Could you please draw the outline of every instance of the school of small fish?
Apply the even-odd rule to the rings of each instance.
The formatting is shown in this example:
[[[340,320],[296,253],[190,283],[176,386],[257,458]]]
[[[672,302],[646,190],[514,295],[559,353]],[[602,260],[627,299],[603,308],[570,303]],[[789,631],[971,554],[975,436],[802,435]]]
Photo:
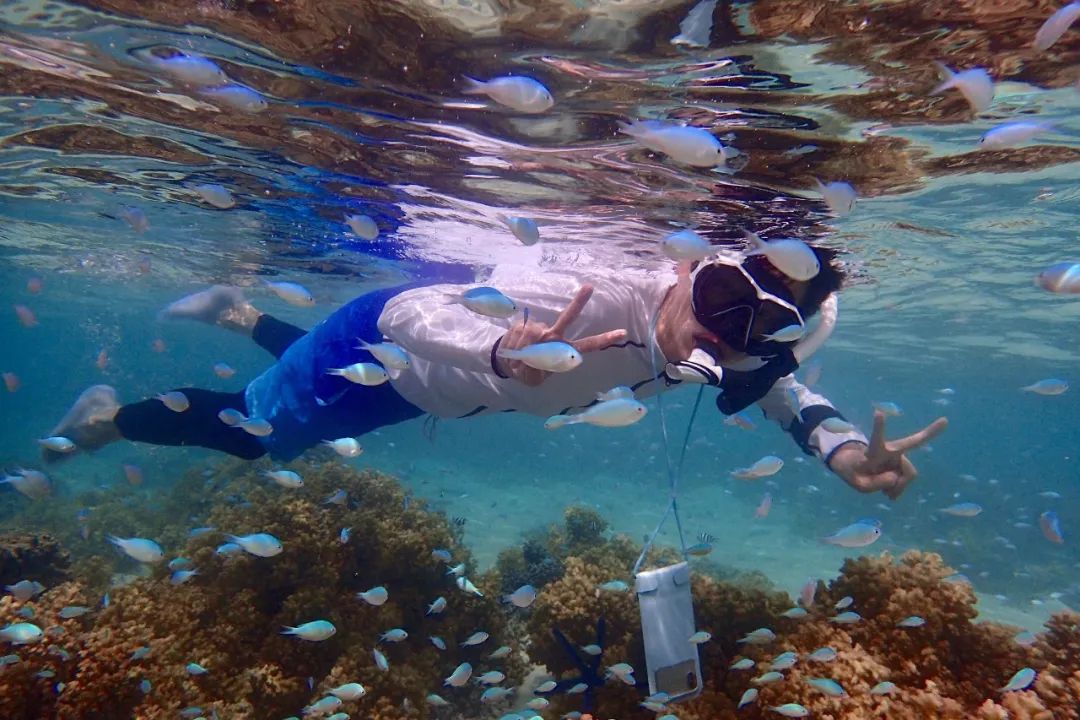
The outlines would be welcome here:
[[[645,149],[682,166],[723,170],[741,154],[707,129],[679,121],[640,119],[619,123],[617,131]],[[272,104],[260,92],[232,81],[215,61],[190,52],[164,57],[149,55],[144,59],[162,74],[216,106],[243,113],[265,112]],[[540,115],[557,102],[551,91],[536,79],[516,74],[484,79],[461,77],[460,93],[487,98],[490,112]],[[356,386],[372,388],[388,383],[411,364],[404,349],[378,338],[375,343],[359,339],[357,363],[321,371]],[[648,412],[629,387],[620,386],[600,395],[586,408],[549,417],[544,426],[551,430],[579,424],[621,428],[639,422]],[[739,672],[767,667],[742,694],[737,708],[748,707],[787,679],[783,673],[801,663],[825,667],[843,653],[824,646],[803,656],[789,650],[768,658],[739,657],[728,668]],[[821,272],[819,261],[803,240],[781,237],[766,239],[746,230],[744,257],[765,256],[784,276],[807,281]],[[995,105],[995,82],[986,68],[954,69],[937,62],[942,80],[929,94],[960,93],[976,117]],[[585,359],[570,343],[553,341],[497,350],[495,357],[549,373],[567,373],[579,367]],[[501,669],[478,670],[469,662],[459,662],[444,679],[442,693],[463,692],[471,683],[485,687],[479,697],[484,704],[502,703],[514,693]],[[976,143],[982,152],[1001,151],[1059,131],[1049,123],[1028,119],[1002,123],[981,135]],[[508,320],[527,310],[495,288],[480,286],[443,300],[485,317]],[[717,245],[688,227],[662,237],[659,251],[677,263],[693,263],[717,254]],[[864,622],[851,596],[837,601],[830,610],[814,605],[815,578],[800,593],[800,604],[781,615],[795,622],[813,613],[833,612],[828,621],[841,626]],[[246,553],[267,561],[287,551],[284,542],[268,532],[222,535],[227,541],[216,549],[220,555]],[[864,517],[820,538],[822,543],[843,548],[865,548],[883,538],[883,522]],[[1065,261],[1049,265],[1034,277],[1035,286],[1059,295],[1080,295],[1080,262]],[[304,716],[350,717],[341,708],[364,697],[368,690],[357,681],[340,685],[301,711]],[[1057,43],[1080,17],[1080,2],[1072,2],[1053,12],[1036,34],[1032,47],[1042,53]],[[823,203],[836,218],[854,213],[859,194],[849,183],[812,178]],[[132,560],[149,566],[165,562],[165,552],[153,538],[107,536],[108,543]],[[314,643],[333,642],[338,628],[328,620],[298,618],[279,632],[291,642]],[[188,199],[219,210],[230,210],[247,201],[220,183],[206,182],[187,185]],[[40,500],[52,493],[52,483],[41,470],[17,469],[0,480],[29,499]],[[1058,514],[1050,508],[1036,514],[1026,508],[1013,527],[1037,527],[1046,540],[1057,547],[1067,543]],[[956,524],[981,522],[985,508],[975,501],[955,499],[928,509]],[[263,280],[264,288],[288,305],[309,309],[318,302],[309,290],[296,282]],[[392,627],[371,640],[376,669],[391,672],[388,647],[413,638],[405,627]],[[262,438],[274,432],[268,421],[226,408],[217,414],[219,422]],[[17,622],[0,629],[0,641],[16,647],[40,642],[45,632],[33,622]],[[738,480],[757,480],[777,475],[786,463],[780,457],[769,455],[728,474]],[[507,229],[525,247],[541,241],[537,220],[523,216],[503,217]],[[345,214],[343,224],[358,238],[370,243],[380,238],[379,222],[366,214]],[[1045,378],[1018,387],[1020,392],[1052,399],[1071,389],[1065,379]],[[745,651],[761,652],[779,638],[774,630],[762,626],[737,640]],[[535,587],[524,585],[501,598],[511,612],[529,610],[538,595]],[[283,492],[304,488],[302,476],[288,469],[273,469],[261,474]],[[199,574],[185,557],[167,562],[171,584],[199,583]],[[344,459],[356,458],[364,451],[356,437],[325,439],[322,445]],[[26,578],[4,587],[17,601],[28,604],[47,588]],[[153,227],[141,208],[122,205],[116,212],[136,233],[147,233]],[[154,396],[165,408],[179,415],[192,409],[186,393],[173,389]],[[634,668],[624,661],[602,666],[605,680],[635,686]],[[1039,673],[1025,666],[1002,684],[1000,693],[1019,692],[1031,686]],[[804,682],[828,697],[844,698],[849,692],[831,677],[805,677]],[[462,594],[484,597],[460,564],[450,567],[447,576]],[[36,443],[52,453],[69,454],[79,450],[73,439],[57,435],[38,438]],[[370,608],[382,608],[391,598],[387,587],[380,585],[356,593],[356,599]],[[673,43],[694,47],[703,45],[695,30],[704,13],[686,21]],[[798,323],[775,331],[765,339],[792,344],[804,338],[807,328]],[[478,629],[466,637],[451,639],[458,649],[491,646],[489,632]],[[789,718],[809,717],[809,710],[796,702],[767,706],[768,711]],[[33,309],[21,303],[12,306],[18,323],[29,329],[41,324]],[[822,420],[821,428],[836,435],[856,431],[855,425],[841,417]],[[914,613],[893,622],[901,631],[925,632],[926,619]],[[434,620],[452,608],[444,595],[427,604],[423,616]],[[194,678],[223,670],[191,659],[182,670]],[[657,713],[668,711],[667,696],[660,692],[645,699],[641,706]],[[626,593],[631,588],[622,579],[597,584],[595,593]],[[769,517],[775,500],[766,491],[753,515],[760,521]],[[703,558],[714,550],[711,539],[686,547],[686,555]],[[904,691],[884,678],[868,691],[880,697]],[[887,417],[899,417],[904,413],[895,402],[879,401],[872,406]],[[144,483],[141,468],[125,463],[123,475],[133,487]],[[83,606],[67,606],[58,615],[73,620],[94,610]],[[23,382],[12,372],[2,374],[7,393],[19,392]],[[752,431],[754,422],[740,412],[723,422]],[[708,630],[697,630],[685,640],[698,647],[714,638]],[[228,381],[237,371],[221,361],[211,368],[217,377]],[[110,352],[102,347],[94,363],[102,373],[110,368]],[[595,643],[578,646],[589,657],[604,657],[605,647]],[[484,657],[492,661],[507,658],[514,648],[504,644]],[[348,495],[341,489],[323,501],[330,505],[348,505]],[[433,690],[426,700],[434,709],[452,704]],[[550,679],[533,688],[536,695],[554,692],[559,684]],[[539,713],[550,703],[538,695],[523,705]],[[434,548],[432,558],[450,566],[451,552]],[[564,689],[569,694],[586,693],[590,686],[582,682]],[[448,643],[436,634],[425,640],[445,652]],[[340,544],[350,543],[351,527],[336,531]],[[0,668],[21,661],[16,654],[0,658]],[[42,291],[41,281],[30,281],[28,291],[35,296]],[[182,717],[200,717],[201,708],[180,710]],[[1015,641],[1023,646],[1035,641],[1021,632]],[[149,646],[136,651],[131,660],[147,657]],[[166,352],[164,340],[156,339],[151,349]],[[1043,500],[1058,500],[1061,495],[1042,493]],[[142,681],[141,692],[153,691],[148,681]],[[192,537],[215,529],[195,528]],[[1001,535],[1005,549],[1017,549]]]

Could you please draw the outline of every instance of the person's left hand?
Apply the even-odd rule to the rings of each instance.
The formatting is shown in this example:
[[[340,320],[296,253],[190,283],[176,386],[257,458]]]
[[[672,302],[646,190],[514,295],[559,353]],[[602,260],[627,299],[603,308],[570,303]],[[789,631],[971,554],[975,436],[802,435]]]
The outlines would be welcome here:
[[[568,343],[580,353],[596,352],[626,341],[627,333],[626,329],[617,329],[572,340],[565,338],[568,326],[578,318],[593,294],[594,287],[587,284],[582,286],[551,326],[532,320],[513,325],[500,341],[500,350],[515,350],[536,343],[558,341]],[[504,376],[511,377],[526,385],[537,387],[550,376],[551,372],[530,367],[520,360],[497,359]]]
[[[897,500],[917,474],[917,469],[905,454],[926,444],[942,432],[949,425],[946,417],[939,418],[921,430],[908,436],[891,441],[885,440],[885,414],[876,410],[874,417],[874,427],[868,446],[853,443],[841,447],[834,455],[830,462],[830,468],[856,490],[867,493],[881,491],[891,499]]]

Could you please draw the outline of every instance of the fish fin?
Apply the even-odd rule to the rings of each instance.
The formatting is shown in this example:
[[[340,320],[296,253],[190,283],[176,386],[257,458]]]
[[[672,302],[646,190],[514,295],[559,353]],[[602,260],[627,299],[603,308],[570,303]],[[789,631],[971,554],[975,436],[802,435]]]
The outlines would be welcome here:
[[[634,121],[629,123],[621,121],[617,121],[618,131],[636,139],[647,132],[646,128],[648,127],[644,121]]]
[[[934,88],[929,94],[936,95],[941,93],[956,86],[956,73],[938,60],[934,63],[945,77],[944,81]]]
[[[618,399],[633,399],[634,395],[633,390],[626,386],[616,386],[607,391],[597,393],[596,398],[600,402]]]
[[[724,158],[724,164],[713,168],[713,172],[728,175],[732,175],[746,168],[750,161],[751,156],[750,153],[730,146],[724,146],[723,154]]]
[[[571,416],[562,414],[551,416],[545,423],[544,427],[549,430],[554,430],[571,423]]]
[[[335,403],[343,397],[351,387],[346,387],[346,388],[337,393],[330,398],[325,400],[318,396],[315,397],[317,404],[321,407],[326,407]]]
[[[745,253],[748,256],[763,254],[767,246],[765,241],[760,238],[756,233],[744,230],[743,231],[743,235],[748,244],[750,251]]]
[[[463,93],[468,95],[485,94],[487,91],[487,83],[463,74],[462,78],[466,86],[462,90]]]

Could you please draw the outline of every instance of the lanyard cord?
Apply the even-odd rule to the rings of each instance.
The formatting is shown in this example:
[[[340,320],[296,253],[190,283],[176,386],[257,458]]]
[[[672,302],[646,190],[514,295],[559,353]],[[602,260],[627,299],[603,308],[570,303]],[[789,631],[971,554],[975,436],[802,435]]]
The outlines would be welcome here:
[[[656,394],[657,408],[661,425],[661,434],[669,485],[669,503],[659,522],[644,544],[643,549],[634,565],[632,573],[636,576],[640,568],[660,531],[670,515],[674,515],[684,560],[687,556],[685,538],[678,511],[677,500],[678,481],[682,471],[691,431],[705,387],[700,385],[687,427],[680,453],[677,468],[672,466],[670,447],[662,397],[664,391],[660,388]],[[659,309],[650,324],[653,344],[650,349],[650,357],[654,378],[658,383],[661,377],[667,378],[658,372],[656,358],[656,332],[659,315]]]

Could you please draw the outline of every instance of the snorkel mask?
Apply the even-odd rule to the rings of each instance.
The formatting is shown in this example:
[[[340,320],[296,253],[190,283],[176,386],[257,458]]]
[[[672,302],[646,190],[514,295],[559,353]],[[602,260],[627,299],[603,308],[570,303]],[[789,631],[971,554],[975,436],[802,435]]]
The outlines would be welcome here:
[[[734,350],[758,357],[764,357],[790,350],[802,336],[802,332],[793,332],[788,340],[771,336],[792,326],[805,330],[805,322],[784,282],[766,272],[757,273],[762,277],[757,279],[738,258],[718,256],[695,270],[692,277],[691,307],[696,320]]]

